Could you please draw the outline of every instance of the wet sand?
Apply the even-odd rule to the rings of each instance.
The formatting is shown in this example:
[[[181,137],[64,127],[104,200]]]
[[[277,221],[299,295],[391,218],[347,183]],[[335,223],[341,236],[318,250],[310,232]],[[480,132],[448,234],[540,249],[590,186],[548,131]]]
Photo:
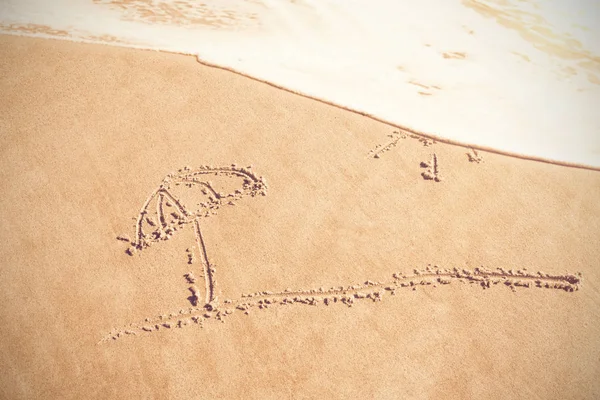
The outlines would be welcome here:
[[[600,314],[600,245],[600,173],[500,155],[436,142],[349,112],[288,93],[232,73],[198,64],[191,56],[0,35],[0,140],[2,241],[0,247],[1,282],[0,398],[449,398],[599,398]]]

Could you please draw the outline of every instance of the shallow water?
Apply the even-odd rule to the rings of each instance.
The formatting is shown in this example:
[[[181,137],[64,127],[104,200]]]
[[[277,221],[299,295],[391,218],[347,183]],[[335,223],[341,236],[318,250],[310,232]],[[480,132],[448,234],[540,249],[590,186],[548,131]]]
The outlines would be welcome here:
[[[550,159],[600,167],[600,119],[596,104],[600,104],[600,50],[599,31],[600,5],[584,0],[575,2],[498,0],[490,1],[465,0],[444,1],[422,0],[417,7],[413,2],[374,1],[202,1],[59,0],[52,2],[37,0],[4,0],[0,6],[0,32],[105,43],[194,54],[201,60],[227,67],[269,82],[429,134],[465,143]]]

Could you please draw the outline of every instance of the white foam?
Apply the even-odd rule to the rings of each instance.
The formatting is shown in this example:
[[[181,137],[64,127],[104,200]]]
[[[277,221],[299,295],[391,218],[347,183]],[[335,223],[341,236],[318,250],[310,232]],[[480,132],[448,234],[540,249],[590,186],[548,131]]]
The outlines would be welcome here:
[[[548,0],[542,2],[454,0],[422,0],[417,2],[337,0],[303,1],[265,0],[261,1],[187,0],[174,1],[84,0],[4,0],[0,5],[0,31],[27,34],[11,24],[36,24],[67,31],[73,40],[104,41],[99,35],[109,35],[120,40],[122,45],[195,54],[202,60],[232,68],[249,75],[420,131],[462,142],[533,156],[600,167],[600,24],[600,5],[587,0],[564,2]],[[55,36],[61,34],[44,30],[29,29],[29,34]]]

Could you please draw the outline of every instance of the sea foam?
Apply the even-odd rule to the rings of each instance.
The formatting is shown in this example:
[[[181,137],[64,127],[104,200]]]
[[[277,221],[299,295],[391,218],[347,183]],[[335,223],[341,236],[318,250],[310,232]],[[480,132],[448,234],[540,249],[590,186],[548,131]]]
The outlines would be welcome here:
[[[550,1],[531,1],[423,0],[419,2],[331,0],[312,1],[250,0],[243,1],[65,0],[4,0],[0,5],[0,32],[92,42],[193,54],[201,61],[229,68],[259,79],[424,133],[462,143],[551,160],[600,167],[600,40],[600,25],[600,5],[584,0],[566,2]]]

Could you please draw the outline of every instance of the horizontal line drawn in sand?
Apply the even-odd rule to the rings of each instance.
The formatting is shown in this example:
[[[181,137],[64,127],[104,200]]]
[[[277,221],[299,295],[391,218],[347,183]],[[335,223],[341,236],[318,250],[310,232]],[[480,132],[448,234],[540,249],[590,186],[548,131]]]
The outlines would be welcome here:
[[[581,274],[552,275],[542,272],[530,273],[525,268],[516,271],[503,269],[489,270],[482,267],[471,270],[460,268],[445,269],[435,266],[429,266],[424,270],[414,270],[412,274],[394,273],[391,280],[383,282],[366,281],[362,284],[347,286],[332,287],[328,289],[296,290],[288,289],[279,292],[265,291],[240,295],[239,299],[233,300],[225,299],[222,306],[210,309],[193,307],[165,314],[123,327],[113,329],[101,339],[99,343],[114,341],[127,336],[135,337],[159,331],[169,331],[173,328],[182,328],[186,326],[198,326],[202,328],[207,323],[224,323],[228,316],[241,313],[248,315],[254,310],[265,310],[270,308],[294,305],[319,306],[331,306],[338,303],[350,307],[356,302],[368,300],[375,302],[381,301],[387,295],[395,295],[399,289],[416,290],[420,286],[430,286],[435,287],[449,284],[453,281],[465,284],[475,284],[485,289],[495,286],[503,286],[515,291],[519,288],[537,288],[556,289],[572,292],[579,290],[582,282]]]
[[[439,166],[437,154],[433,153],[429,162],[421,162],[420,167],[427,169],[421,173],[422,177],[426,180],[433,180],[436,182],[441,182],[442,178],[439,171]]]
[[[416,139],[420,142],[425,146],[430,146],[436,143],[434,140],[412,133],[399,130],[401,131],[394,131],[386,136],[390,139],[382,144],[376,145],[373,149],[368,152],[367,157],[372,158],[379,159],[385,153],[396,147],[401,139],[405,139],[409,137],[413,139]]]
[[[225,204],[233,205],[243,197],[265,195],[267,187],[264,178],[258,177],[251,171],[251,167],[245,168],[239,168],[233,163],[230,167],[223,167],[203,166],[193,170],[188,167],[181,169],[176,173],[168,174],[159,186],[145,201],[136,219],[134,239],[129,241],[131,245],[126,251],[128,255],[133,255],[155,243],[168,240],[175,232],[189,224],[193,226],[194,232],[203,270],[201,275],[205,282],[205,309],[217,308],[218,301],[216,293],[215,265],[210,263],[208,257],[204,240],[200,226],[200,219],[216,214],[216,210]],[[197,209],[193,211],[193,205],[185,204],[173,194],[175,187],[182,185],[189,189],[199,187],[201,194],[209,201],[196,203]],[[235,180],[234,191],[225,195],[217,190],[209,179],[212,176],[231,178]],[[188,289],[193,293],[192,299],[193,305],[197,300],[198,290],[195,286]],[[193,253],[187,248],[188,263],[193,263]],[[153,232],[145,232],[144,226],[149,226]],[[121,235],[117,239],[127,241],[128,237]],[[152,202],[156,202],[155,210],[151,211]]]

